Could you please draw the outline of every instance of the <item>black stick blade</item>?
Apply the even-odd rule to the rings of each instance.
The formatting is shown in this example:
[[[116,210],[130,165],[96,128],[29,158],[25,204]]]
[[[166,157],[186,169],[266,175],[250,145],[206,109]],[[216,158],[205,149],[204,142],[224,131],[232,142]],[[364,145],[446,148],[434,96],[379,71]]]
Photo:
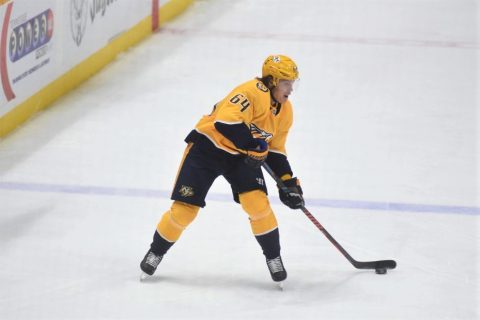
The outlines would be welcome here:
[[[380,260],[378,261],[373,261],[363,262],[355,261],[353,264],[355,268],[360,269],[395,269],[397,265],[395,260]]]

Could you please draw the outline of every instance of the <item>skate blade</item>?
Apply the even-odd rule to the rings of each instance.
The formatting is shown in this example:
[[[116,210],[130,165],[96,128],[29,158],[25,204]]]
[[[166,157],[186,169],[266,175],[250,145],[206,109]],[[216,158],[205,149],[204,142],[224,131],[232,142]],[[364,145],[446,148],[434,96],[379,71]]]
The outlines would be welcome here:
[[[149,278],[151,276],[145,273],[143,271],[140,276],[140,280],[141,282]]]
[[[281,282],[277,282],[277,285],[280,291],[283,291],[284,289],[284,281],[279,281]]]

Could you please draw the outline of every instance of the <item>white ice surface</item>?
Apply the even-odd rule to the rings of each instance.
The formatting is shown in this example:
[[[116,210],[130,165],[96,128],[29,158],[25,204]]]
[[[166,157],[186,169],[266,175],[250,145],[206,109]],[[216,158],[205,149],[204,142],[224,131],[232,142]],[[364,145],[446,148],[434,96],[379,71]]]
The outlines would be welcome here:
[[[479,246],[478,63],[479,41],[477,31],[478,1],[458,0],[360,0],[235,0],[199,1],[176,21],[118,58],[103,71],[0,142],[0,319],[178,319],[475,319],[479,318],[478,264]],[[206,207],[164,259],[154,277],[140,284],[138,264],[148,248],[156,223],[170,204],[168,197],[185,144],[181,141],[203,115],[234,86],[259,74],[262,60],[271,53],[284,53],[296,59],[301,73],[300,86],[292,97],[296,119],[287,145],[292,168],[302,181],[308,208],[356,260],[395,258],[399,267],[385,275],[354,269],[302,213],[292,212],[278,202],[274,185],[268,180],[272,203],[280,225],[283,258],[289,275],[283,291],[278,290],[269,278],[263,257],[249,229],[248,219],[239,206],[230,201],[229,187],[221,178],[214,183]],[[406,211],[398,210],[394,204],[404,205]]]

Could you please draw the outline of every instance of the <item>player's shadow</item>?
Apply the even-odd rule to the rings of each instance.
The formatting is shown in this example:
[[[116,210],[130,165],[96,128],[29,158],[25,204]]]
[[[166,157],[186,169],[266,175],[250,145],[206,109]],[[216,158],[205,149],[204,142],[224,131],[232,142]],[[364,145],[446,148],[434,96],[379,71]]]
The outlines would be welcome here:
[[[151,276],[141,282],[148,284],[166,283],[190,288],[194,287],[201,288],[207,288],[230,289],[234,288],[243,289],[255,289],[265,291],[277,290],[279,288],[269,277],[267,273],[264,280],[258,280],[254,278],[238,276],[234,276],[218,274],[217,275],[185,276],[157,275]],[[287,279],[284,284],[284,289],[296,291],[300,290],[313,291],[324,291],[326,295],[330,294],[337,289],[340,290],[349,282],[363,273],[358,271],[353,270],[352,272],[344,272],[345,274],[335,280],[327,277],[312,278],[307,281],[301,277],[294,279]]]
[[[147,284],[162,283],[174,284],[180,286],[188,287],[190,288],[195,287],[200,288],[213,287],[221,289],[241,288],[245,288],[263,290],[270,290],[275,289],[275,283],[266,277],[264,281],[259,281],[252,278],[241,277],[237,276],[228,276],[219,274],[217,275],[204,275],[196,277],[190,276],[181,277],[177,276],[157,275],[152,276],[142,281]]]

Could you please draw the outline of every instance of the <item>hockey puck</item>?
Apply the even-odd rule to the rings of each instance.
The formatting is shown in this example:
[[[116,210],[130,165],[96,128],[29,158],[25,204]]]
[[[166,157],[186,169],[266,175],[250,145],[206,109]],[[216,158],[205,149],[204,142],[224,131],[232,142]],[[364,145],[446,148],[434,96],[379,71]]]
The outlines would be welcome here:
[[[375,270],[376,274],[385,274],[387,273],[387,269],[385,268],[379,268]]]

